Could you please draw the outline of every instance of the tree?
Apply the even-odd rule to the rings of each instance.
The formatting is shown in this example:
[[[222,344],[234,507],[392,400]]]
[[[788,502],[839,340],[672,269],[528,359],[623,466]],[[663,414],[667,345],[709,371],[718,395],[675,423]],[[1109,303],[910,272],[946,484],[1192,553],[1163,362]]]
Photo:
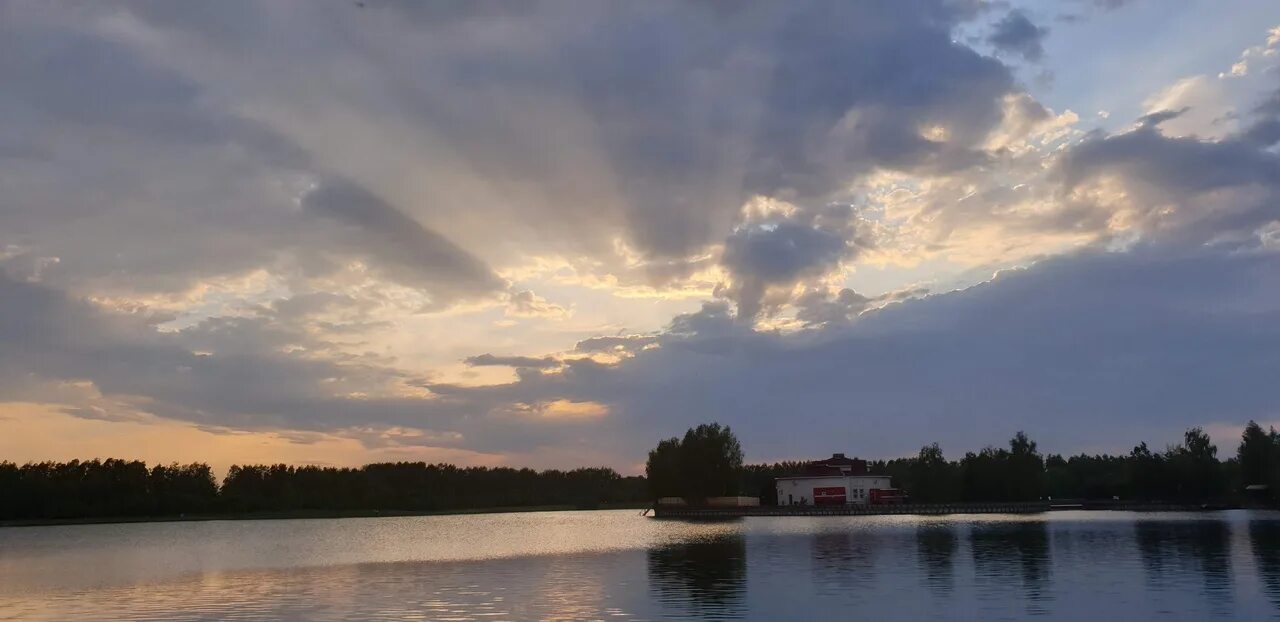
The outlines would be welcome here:
[[[1045,490],[1046,495],[1053,499],[1074,498],[1085,496],[1080,493],[1080,485],[1073,468],[1073,464],[1062,456],[1057,454],[1051,454],[1046,457]]]
[[[899,483],[898,487],[905,487],[914,502],[931,503],[951,501],[957,498],[953,467],[945,458],[939,444],[935,442],[921,448],[917,457],[912,461],[908,470],[910,482]]]
[[[1028,438],[1024,432],[1018,431],[1010,441],[1010,450],[1008,456],[1007,483],[1007,499],[1018,501],[1032,501],[1040,499],[1043,487],[1045,466],[1043,458],[1038,452],[1036,443]]]
[[[1175,487],[1164,456],[1151,451],[1146,442],[1142,442],[1133,448],[1128,458],[1128,479],[1130,483],[1130,493],[1133,497],[1150,500],[1167,498],[1174,493]]]
[[[962,501],[1007,501],[1007,488],[1004,484],[1008,455],[1007,450],[987,447],[977,453],[969,452],[960,462]]]
[[[780,462],[749,465],[744,465],[742,477],[743,486],[738,494],[759,497],[762,505],[771,506],[776,505],[778,500],[776,494],[777,478],[800,475],[804,472],[806,463],[798,461],[784,461]]]
[[[1180,497],[1194,499],[1214,498],[1221,495],[1225,487],[1221,466],[1217,458],[1217,448],[1200,427],[1192,427],[1185,432],[1183,444],[1169,449],[1166,454],[1177,482],[1176,493]]]
[[[1243,485],[1272,483],[1277,466],[1277,454],[1280,454],[1280,436],[1273,427],[1266,433],[1255,421],[1249,421],[1242,434],[1242,440],[1237,452]]]
[[[649,452],[645,472],[651,495],[655,498],[678,496],[682,493],[681,487],[681,459],[680,455],[681,441],[675,437],[660,441],[656,447]]]
[[[730,496],[738,493],[743,461],[743,453],[738,440],[729,427],[716,423],[700,425],[687,431],[680,444],[679,459],[681,478],[685,485],[684,496],[693,499],[721,496]]]
[[[715,423],[690,428],[682,439],[671,438],[662,441],[650,452],[645,472],[650,481],[650,491],[655,497],[682,496],[691,500],[700,500],[709,497],[735,495],[739,493],[743,469],[743,455],[740,444],[729,427]]]

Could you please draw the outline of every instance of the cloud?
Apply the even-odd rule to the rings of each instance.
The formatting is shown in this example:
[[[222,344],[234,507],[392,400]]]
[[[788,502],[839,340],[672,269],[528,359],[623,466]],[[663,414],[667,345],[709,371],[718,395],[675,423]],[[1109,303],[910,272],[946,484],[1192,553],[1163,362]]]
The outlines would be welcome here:
[[[1049,32],[1047,28],[1035,25],[1021,10],[1013,10],[993,26],[993,30],[988,36],[987,41],[1000,50],[1019,55],[1030,61],[1039,61],[1043,56],[1043,49],[1042,42]]]
[[[633,353],[640,349],[657,342],[659,337],[652,335],[627,335],[623,336],[603,337],[594,337],[579,341],[574,349],[577,353],[611,353],[620,352]]]
[[[1092,0],[1094,6],[1107,10],[1115,10],[1133,2],[1135,0]]]
[[[1063,13],[1058,16],[1059,21],[1070,23],[1088,20],[1093,14],[1102,13],[1109,13],[1120,9],[1135,2],[1135,0],[1073,0],[1075,4],[1088,5],[1077,9],[1082,13]]]
[[[740,204],[752,195],[791,192],[821,201],[877,166],[910,171],[956,170],[982,162],[980,139],[1001,118],[1001,97],[1017,88],[1006,67],[952,41],[951,30],[974,13],[961,3],[917,0],[891,3],[745,3],[727,11],[704,5],[570,7],[559,3],[477,10],[426,11],[400,3],[379,3],[364,10],[326,11],[301,6],[282,12],[246,4],[213,9],[197,20],[155,7],[130,8],[138,32],[123,33],[129,42],[163,59],[213,95],[235,99],[258,120],[300,145],[322,167],[379,190],[379,196],[464,247],[489,238],[489,223],[508,222],[506,242],[489,250],[493,256],[550,242],[607,257],[617,235],[647,259],[665,261],[699,256],[734,225]],[[918,134],[922,126],[948,127],[949,141],[926,140]],[[424,191],[431,194],[429,205],[411,206]],[[290,71],[304,62],[315,72]]]
[[[439,447],[501,454],[611,455],[630,465],[652,440],[704,419],[728,420],[764,455],[794,457],[833,450],[904,453],[932,437],[974,447],[1022,426],[1080,447],[1221,418],[1262,417],[1274,397],[1261,375],[1274,371],[1275,255],[1279,199],[1273,41],[1251,47],[1222,75],[1188,77],[1153,96],[1133,129],[1084,134],[1073,111],[1051,109],[1028,93],[1002,61],[967,47],[959,32],[990,16],[990,3],[906,0],[899,2],[521,4],[368,2],[366,7],[219,2],[179,9],[164,3],[77,7],[38,2],[0,6],[0,263],[0,400],[27,399],[102,422],[160,417],[214,429],[341,437],[372,445]],[[1001,16],[989,41],[1006,55],[1039,60],[1047,30],[1015,10]],[[471,366],[515,367],[514,382],[476,387]],[[780,438],[777,418],[824,434]]]
[[[510,293],[507,299],[507,308],[504,314],[514,317],[564,319],[571,315],[571,311],[560,305],[552,303],[528,290],[523,290]]]
[[[808,278],[821,277],[836,269],[842,261],[853,258],[868,241],[856,233],[859,225],[853,209],[846,205],[832,205],[820,210],[801,210],[787,216],[750,223],[739,228],[725,241],[722,262],[732,279],[726,293],[738,304],[738,317],[753,320],[761,311],[771,288],[784,289],[784,296],[776,304],[789,301],[786,290]]]
[[[546,369],[559,367],[563,363],[552,357],[503,356],[497,356],[487,353],[466,358],[465,363],[470,366],[507,366],[519,368]]]
[[[461,297],[484,295],[500,290],[506,285],[483,262],[437,233],[426,228],[374,195],[369,190],[347,181],[331,180],[323,183],[306,194],[301,202],[305,212],[329,218],[353,228],[356,234],[348,236],[350,252],[364,257],[389,274],[394,280],[421,285],[430,292],[433,306],[439,306]]]
[[[459,401],[459,391],[398,368],[384,357],[347,354],[293,321],[297,316],[266,314],[251,317],[210,319],[183,330],[159,333],[148,316],[107,311],[88,301],[72,298],[43,284],[18,281],[0,271],[0,393],[8,399],[57,404],[60,411],[100,420],[140,421],[158,418],[187,422],[224,433],[243,430],[275,434],[316,433],[358,440],[366,445],[453,449],[487,446],[495,452],[532,452],[540,448],[575,446],[564,435],[596,424],[608,409],[582,400],[489,400],[477,411],[475,400]],[[511,363],[541,365],[540,360],[479,356],[478,364]],[[566,361],[567,373],[585,373],[585,361]],[[314,300],[299,306],[315,309]]]
[[[838,291],[819,289],[808,291],[796,300],[796,319],[808,327],[835,325],[850,322],[864,312],[881,307],[885,304],[922,296],[929,292],[925,288],[912,288],[890,292],[874,297],[865,296],[849,288],[843,288]]]
[[[1070,200],[1108,214],[1113,223],[1120,222],[1124,230],[1202,242],[1224,235],[1249,235],[1258,227],[1277,218],[1276,202],[1280,195],[1280,158],[1246,133],[1217,140],[1165,136],[1158,130],[1162,122],[1178,117],[1176,112],[1162,111],[1146,116],[1135,129],[1111,136],[1095,136],[1070,150],[1059,163],[1057,173]],[[1119,185],[1117,189],[1106,189],[1107,182]]]
[[[560,399],[593,401],[608,405],[612,414],[603,438],[619,451],[638,454],[656,438],[678,432],[689,421],[716,419],[734,426],[754,460],[824,454],[836,449],[872,456],[906,455],[928,441],[943,439],[951,453],[976,448],[1024,428],[1054,452],[1084,447],[1126,448],[1139,440],[1174,439],[1187,425],[1274,417],[1277,396],[1272,378],[1280,366],[1280,255],[1253,247],[1194,249],[1154,245],[1122,252],[1088,251],[1046,261],[970,289],[911,300],[865,315],[859,322],[788,335],[742,330],[720,309],[710,308],[676,322],[655,347],[609,368],[587,363],[561,375],[530,377],[502,387],[459,390],[454,396],[460,405],[496,398],[530,402]],[[790,426],[822,434],[777,435],[779,416]]]

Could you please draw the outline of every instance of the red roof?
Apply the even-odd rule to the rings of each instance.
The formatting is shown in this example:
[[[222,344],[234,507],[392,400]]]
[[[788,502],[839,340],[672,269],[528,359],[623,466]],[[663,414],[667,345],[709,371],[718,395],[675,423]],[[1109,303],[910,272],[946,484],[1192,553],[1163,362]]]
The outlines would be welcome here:
[[[805,468],[805,474],[814,476],[847,474],[852,475],[863,475],[868,472],[865,460],[847,458],[844,454],[837,453],[828,459],[810,462]]]

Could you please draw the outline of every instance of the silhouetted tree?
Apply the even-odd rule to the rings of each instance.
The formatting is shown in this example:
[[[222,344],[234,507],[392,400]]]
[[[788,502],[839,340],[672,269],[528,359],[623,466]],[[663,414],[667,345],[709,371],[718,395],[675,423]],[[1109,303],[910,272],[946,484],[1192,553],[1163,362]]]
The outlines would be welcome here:
[[[968,452],[960,462],[962,498],[967,501],[1008,501],[1008,491],[1005,485],[1006,469],[1008,461],[1008,450],[987,447],[976,453]]]
[[[799,461],[784,461],[766,464],[744,465],[742,473],[742,487],[739,494],[759,497],[762,505],[777,505],[776,488],[776,480],[780,477],[794,476],[802,474],[807,463]]]
[[[208,511],[216,501],[217,489],[208,466],[201,464],[160,466],[150,470],[143,461],[107,460],[29,463],[21,466],[8,462],[0,463],[0,519],[72,518],[85,517],[127,517],[177,514]]]
[[[655,498],[680,496],[682,492],[681,471],[681,441],[675,437],[660,441],[656,447],[649,452],[645,472],[651,496]]]
[[[1135,498],[1150,500],[1171,498],[1175,491],[1173,479],[1164,456],[1152,452],[1144,441],[1131,451],[1128,462],[1130,489],[1130,495]]]
[[[278,465],[235,465],[218,486],[208,465],[198,463],[148,466],[142,462],[116,459],[18,464],[0,461],[0,519],[160,516],[219,512],[370,511],[422,511],[547,505],[589,507],[678,495],[695,499],[741,493],[760,496],[765,504],[776,503],[775,478],[803,473],[805,462],[784,462],[743,466],[741,445],[727,426],[708,424],[689,429],[683,437],[663,440],[650,452],[645,477],[624,477],[608,468],[581,468],[566,471],[476,467],[410,462],[369,464],[358,468]],[[1249,483],[1280,484],[1280,435],[1249,422],[1234,460],[1219,461],[1216,448],[1200,427],[1187,430],[1182,443],[1157,454],[1142,442],[1126,455],[1040,456],[1035,442],[1019,431],[1005,448],[988,447],[954,462],[946,460],[936,442],[912,457],[869,463],[870,472],[888,475],[917,502],[1030,500],[1039,498],[1136,499],[1155,501],[1212,501]]]
[[[1269,484],[1274,486],[1277,482],[1277,470],[1280,466],[1280,435],[1273,427],[1265,433],[1255,421],[1249,421],[1242,434],[1242,440],[1237,451],[1242,485],[1261,484]]]
[[[1202,499],[1220,496],[1225,489],[1225,479],[1222,474],[1221,465],[1217,458],[1217,448],[1200,427],[1194,427],[1185,431],[1183,445],[1169,448],[1166,454],[1177,482],[1175,486],[1178,497],[1186,499]]]
[[[936,442],[921,448],[918,455],[909,466],[909,481],[904,481],[895,485],[909,491],[913,502],[932,503],[952,501],[959,497],[955,478],[956,468],[946,460],[939,445]]]
[[[679,495],[695,501],[709,497],[735,495],[740,491],[743,472],[743,454],[739,442],[729,427],[715,422],[690,428],[680,441],[673,438],[661,441],[650,453],[645,472],[650,478],[650,493],[656,497]]]
[[[729,427],[713,423],[700,425],[687,431],[680,444],[679,461],[685,496],[692,499],[734,495],[738,493],[743,460],[743,453],[738,440]]]
[[[160,515],[169,515],[191,513],[204,513],[215,509],[218,501],[218,487],[211,468],[206,464],[196,464],[182,465],[174,463],[167,465],[157,465],[150,470],[150,489],[155,501],[150,513]]]
[[[1006,494],[1009,501],[1030,501],[1040,499],[1042,494],[1045,467],[1043,458],[1038,452],[1036,443],[1028,438],[1024,432],[1018,431],[1010,441],[1010,447],[1005,478]]]
[[[960,462],[962,498],[967,501],[1029,501],[1041,498],[1044,480],[1045,462],[1038,452],[1036,443],[1019,431],[1010,441],[1008,449],[988,447],[975,454],[970,451]]]
[[[150,516],[224,512],[367,511],[375,510],[412,511],[552,505],[583,507],[642,501],[646,495],[643,477],[623,477],[608,468],[581,468],[568,471],[475,467],[418,463],[382,463],[358,468],[276,465],[233,465],[219,489],[207,464],[159,465],[148,469],[143,462],[114,460],[16,465],[0,462],[0,519],[27,519]]]

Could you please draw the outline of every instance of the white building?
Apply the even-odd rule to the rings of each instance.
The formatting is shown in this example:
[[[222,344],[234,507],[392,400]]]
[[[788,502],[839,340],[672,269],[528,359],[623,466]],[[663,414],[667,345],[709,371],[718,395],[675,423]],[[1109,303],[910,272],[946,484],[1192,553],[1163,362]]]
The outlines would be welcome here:
[[[781,477],[776,479],[777,501],[778,505],[818,505],[825,504],[848,505],[864,505],[870,502],[872,490],[884,490],[891,489],[891,479],[886,476],[860,475],[818,475],[810,476]]]
[[[847,458],[842,454],[833,454],[831,459],[808,463],[804,475],[776,478],[777,502],[778,506],[791,505],[865,505],[872,502],[874,495],[872,491],[892,491],[891,479],[886,476],[866,475],[866,462]]]

